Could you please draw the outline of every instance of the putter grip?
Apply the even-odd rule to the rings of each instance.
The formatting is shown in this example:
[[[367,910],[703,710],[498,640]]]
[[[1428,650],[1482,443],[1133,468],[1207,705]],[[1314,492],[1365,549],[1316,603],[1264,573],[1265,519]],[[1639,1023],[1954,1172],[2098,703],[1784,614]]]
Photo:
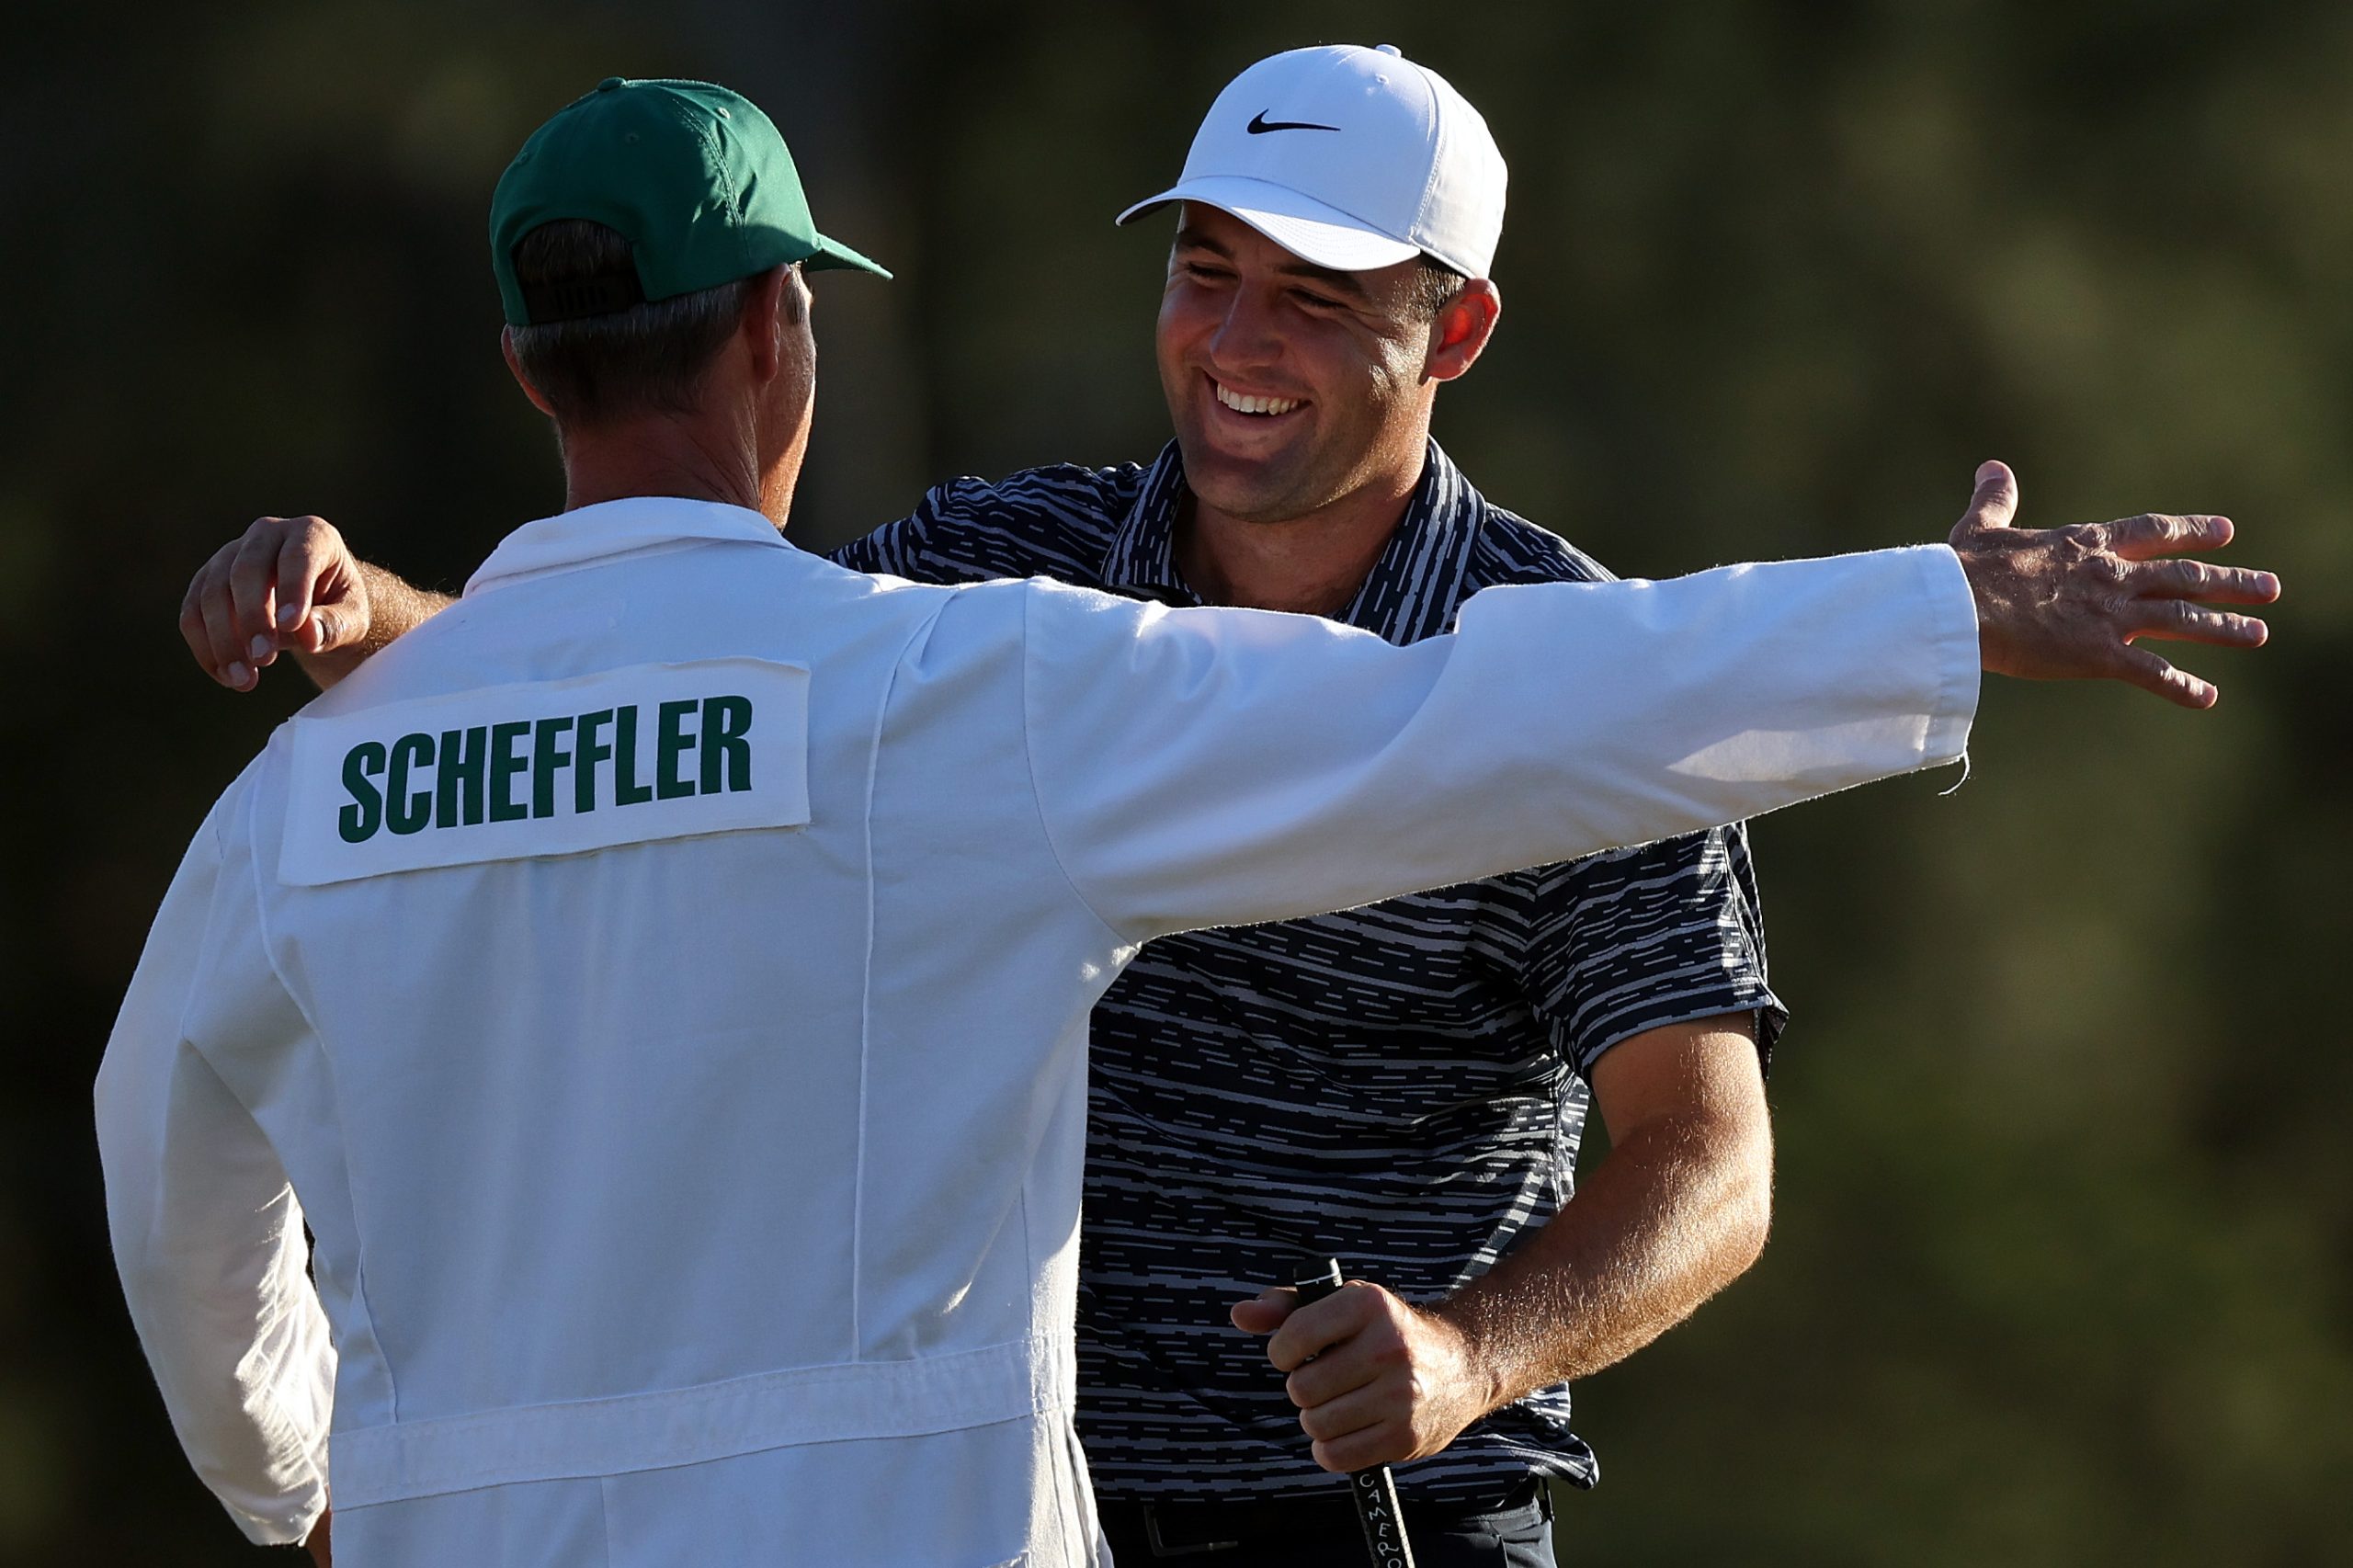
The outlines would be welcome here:
[[[1378,1568],[1413,1568],[1414,1560],[1403,1523],[1397,1490],[1390,1469],[1386,1465],[1351,1473],[1347,1479],[1364,1538],[1369,1561]],[[1302,1306],[1325,1298],[1341,1289],[1346,1279],[1336,1258],[1303,1258],[1293,1282]]]

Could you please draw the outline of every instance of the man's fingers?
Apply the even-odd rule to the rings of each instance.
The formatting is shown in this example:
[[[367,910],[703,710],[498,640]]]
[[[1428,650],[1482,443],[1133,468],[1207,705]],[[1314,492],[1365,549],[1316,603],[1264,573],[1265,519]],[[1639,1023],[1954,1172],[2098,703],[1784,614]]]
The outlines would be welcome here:
[[[1383,1464],[1401,1462],[1413,1454],[1410,1434],[1398,1425],[1385,1424],[1357,1431],[1329,1441],[1317,1439],[1312,1446],[1311,1452],[1319,1467],[1336,1474],[1350,1474]]]
[[[2201,608],[2175,598],[2144,602],[2141,610],[2143,624],[2131,635],[2238,647],[2258,647],[2268,640],[2268,625],[2258,618]]]
[[[1298,1291],[1290,1287],[1278,1287],[1267,1290],[1256,1298],[1236,1302],[1230,1310],[1230,1318],[1236,1327],[1255,1335],[1268,1335],[1279,1329],[1297,1307]]]
[[[1962,528],[2011,527],[2018,506],[2018,484],[2013,470],[1997,460],[1989,460],[1976,471],[1974,491],[1961,522]]]
[[[228,657],[215,646],[204,608],[208,593],[225,592],[225,575],[229,561],[234,556],[235,540],[221,548],[195,575],[183,600],[179,619],[180,630],[193,657],[210,677],[227,684],[223,672]]]
[[[274,600],[278,540],[274,519],[257,519],[241,542],[230,570],[231,608],[237,646],[241,653],[250,657],[255,638],[274,638],[276,628]]]
[[[1325,1443],[1376,1426],[1396,1412],[1390,1409],[1390,1401],[1378,1390],[1361,1387],[1310,1407],[1303,1407],[1299,1417],[1300,1426],[1310,1437]]]
[[[1321,1355],[1287,1375],[1284,1391],[1295,1406],[1303,1409],[1313,1408],[1374,1384],[1381,1377],[1381,1369],[1367,1357],[1344,1354]]]
[[[318,528],[309,526],[321,520],[307,517],[297,520],[280,545],[276,564],[277,607],[274,631],[291,632],[301,626],[311,612],[318,581],[333,563]]]
[[[2136,645],[2119,648],[2119,676],[2123,679],[2184,707],[2198,710],[2211,708],[2218,699],[2219,691],[2211,685],[2176,667],[2153,652]]]
[[[2245,568],[2223,567],[2188,559],[2146,562],[2134,567],[2128,580],[2134,591],[2145,597],[2193,599],[2229,604],[2267,604],[2278,601],[2281,590],[2279,577],[2273,573]]]
[[[1267,1341],[1267,1357],[1276,1369],[1288,1374],[1296,1370],[1313,1358],[1357,1333],[1370,1317],[1380,1296],[1377,1289],[1353,1280],[1333,1295],[1296,1309]]]
[[[349,618],[342,613],[314,607],[308,617],[289,633],[294,644],[304,652],[316,654],[342,645],[349,640]]]
[[[2128,560],[2145,560],[2155,556],[2218,549],[2228,543],[2235,531],[2229,518],[2221,516],[2147,514],[2114,520],[2103,525],[2114,552]]]
[[[248,663],[248,640],[240,637],[235,625],[231,591],[225,575],[213,577],[198,597],[198,612],[204,628],[209,660],[201,660],[222,683],[240,691],[251,687],[256,677]]]

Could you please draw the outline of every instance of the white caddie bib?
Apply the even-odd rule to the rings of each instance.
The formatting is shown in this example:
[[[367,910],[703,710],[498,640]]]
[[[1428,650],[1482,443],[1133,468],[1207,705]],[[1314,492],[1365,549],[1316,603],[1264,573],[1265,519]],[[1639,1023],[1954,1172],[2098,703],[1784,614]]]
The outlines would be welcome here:
[[[513,685],[380,707],[343,716],[295,720],[289,803],[279,876],[289,885],[314,886],[403,871],[484,861],[574,854],[637,842],[808,824],[806,668],[743,658],[679,665],[646,665],[560,681]]]

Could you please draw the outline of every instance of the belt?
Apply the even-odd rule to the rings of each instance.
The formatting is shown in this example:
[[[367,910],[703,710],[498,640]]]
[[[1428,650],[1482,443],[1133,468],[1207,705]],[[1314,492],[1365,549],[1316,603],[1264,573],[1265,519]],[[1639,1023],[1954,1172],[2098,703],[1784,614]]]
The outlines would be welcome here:
[[[1106,1534],[1114,1540],[1142,1541],[1154,1558],[1187,1557],[1214,1553],[1254,1543],[1358,1541],[1361,1531],[1352,1497],[1337,1485],[1329,1493],[1211,1501],[1097,1499],[1097,1512]],[[1538,1506],[1542,1483],[1531,1475],[1499,1503],[1450,1506],[1404,1498],[1404,1523],[1409,1533],[1423,1529],[1446,1530],[1481,1517]]]

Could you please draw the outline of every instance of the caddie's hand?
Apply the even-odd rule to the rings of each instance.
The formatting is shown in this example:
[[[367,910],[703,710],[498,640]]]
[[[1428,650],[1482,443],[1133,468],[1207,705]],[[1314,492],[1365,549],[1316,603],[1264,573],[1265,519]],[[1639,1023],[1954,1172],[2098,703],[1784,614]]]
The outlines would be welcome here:
[[[1443,1450],[1462,1429],[1499,1403],[1470,1337],[1435,1309],[1414,1307],[1380,1285],[1352,1280],[1326,1298],[1301,1307],[1291,1287],[1276,1288],[1232,1308],[1232,1322],[1247,1332],[1269,1335],[1267,1358],[1287,1376],[1286,1387],[1320,1466],[1337,1474],[1425,1458]]]
[[[331,1531],[332,1511],[330,1507],[323,1513],[303,1543],[310,1554],[320,1568],[331,1568]]]
[[[180,613],[180,628],[198,663],[218,682],[237,690],[251,690],[281,649],[316,654],[359,643],[371,627],[371,605],[359,564],[336,529],[321,517],[262,517],[212,556],[193,577]]]
[[[1984,670],[2035,679],[2109,678],[2130,682],[2190,709],[2210,708],[2219,696],[2214,686],[2176,667],[2141,643],[2143,640],[2174,640],[2234,647],[2259,647],[2268,635],[2265,622],[2254,617],[2207,608],[2193,601],[2241,605],[2268,604],[2279,597],[2279,580],[2270,573],[2169,558],[2220,548],[2233,538],[2232,522],[2222,517],[2151,515],[2046,529],[2021,529],[2012,526],[2019,500],[2017,478],[2006,464],[1990,460],[1979,468],[1971,506],[1950,535],[1976,599]]]

